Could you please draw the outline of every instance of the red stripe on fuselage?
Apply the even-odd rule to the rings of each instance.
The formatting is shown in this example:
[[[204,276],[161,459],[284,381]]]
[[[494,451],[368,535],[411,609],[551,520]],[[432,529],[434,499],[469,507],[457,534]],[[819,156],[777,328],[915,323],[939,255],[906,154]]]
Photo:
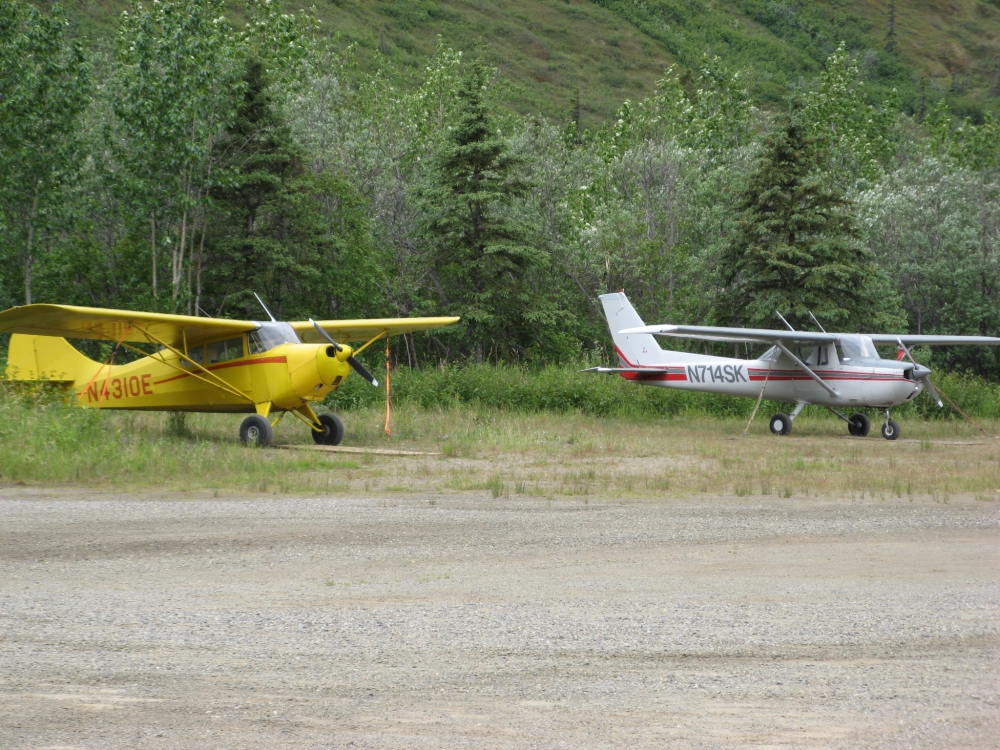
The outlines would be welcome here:
[[[686,373],[670,373],[672,372],[657,373],[623,372],[619,373],[622,377],[631,381],[687,381]]]
[[[214,371],[234,367],[271,363],[287,363],[287,358],[284,356],[276,356],[257,359],[252,359],[238,360],[230,362],[221,363],[205,368],[210,371]],[[181,379],[191,375],[194,373],[182,373],[177,375],[154,382],[153,384],[157,385]]]

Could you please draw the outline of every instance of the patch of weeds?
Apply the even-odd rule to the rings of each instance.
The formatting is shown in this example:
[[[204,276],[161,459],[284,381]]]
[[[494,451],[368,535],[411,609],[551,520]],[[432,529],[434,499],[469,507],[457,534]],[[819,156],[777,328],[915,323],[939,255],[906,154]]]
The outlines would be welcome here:
[[[167,434],[173,437],[184,438],[190,438],[192,434],[187,422],[187,412],[172,411],[168,412],[167,425]]]

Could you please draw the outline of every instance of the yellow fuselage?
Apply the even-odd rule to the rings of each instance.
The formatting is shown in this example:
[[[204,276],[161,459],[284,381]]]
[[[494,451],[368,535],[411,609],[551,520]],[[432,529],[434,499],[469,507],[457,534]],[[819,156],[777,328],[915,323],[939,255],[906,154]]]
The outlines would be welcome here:
[[[209,412],[254,412],[257,404],[270,404],[270,410],[292,410],[314,401],[320,401],[351,372],[350,366],[338,358],[327,356],[328,346],[315,344],[285,344],[263,353],[205,365],[205,372],[170,352],[163,352],[163,361],[156,355],[123,365],[103,368],[91,382],[86,384],[75,383],[79,404],[99,408],[165,410]],[[230,390],[220,387],[220,381],[229,386]]]
[[[17,380],[47,380],[60,382],[74,391],[80,405],[95,408],[213,412],[267,412],[301,409],[310,402],[320,401],[352,371],[346,359],[353,353],[350,347],[342,345],[339,352],[327,344],[284,343],[261,353],[248,353],[246,336],[229,339],[220,361],[213,361],[213,352],[218,353],[218,344],[199,347],[186,353],[164,349],[150,356],[122,365],[104,364],[87,359],[62,338],[43,336],[24,336],[15,334],[11,340],[7,376]],[[189,356],[199,365],[186,360]]]

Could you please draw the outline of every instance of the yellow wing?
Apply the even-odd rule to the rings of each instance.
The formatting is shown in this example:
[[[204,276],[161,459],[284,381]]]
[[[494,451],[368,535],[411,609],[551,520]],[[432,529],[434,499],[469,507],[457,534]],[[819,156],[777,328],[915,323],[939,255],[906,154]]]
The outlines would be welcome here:
[[[337,343],[345,343],[370,340],[383,333],[392,336],[426,330],[451,325],[459,321],[459,317],[424,317],[416,318],[341,320],[316,321]],[[325,341],[309,322],[296,321],[289,323],[304,343],[316,343]]]
[[[35,304],[11,308],[0,314],[0,332],[114,341],[164,343],[180,348],[186,339],[189,346],[211,339],[254,330],[257,326],[254,322],[134,311],[45,304]]]

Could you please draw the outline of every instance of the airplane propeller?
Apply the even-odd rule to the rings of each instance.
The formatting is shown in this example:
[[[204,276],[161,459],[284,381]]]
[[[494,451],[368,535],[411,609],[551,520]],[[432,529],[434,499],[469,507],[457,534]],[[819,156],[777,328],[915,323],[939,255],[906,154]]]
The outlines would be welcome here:
[[[922,381],[926,390],[938,405],[939,407],[943,408],[943,403],[929,376],[931,372],[931,369],[919,364],[915,361],[907,348],[903,343],[900,337],[896,339],[901,350],[914,366],[913,373],[913,380]]]
[[[380,385],[373,375],[352,354],[346,360],[355,371],[374,386]],[[309,321],[320,334],[334,347],[337,352],[341,352],[342,348],[317,322],[310,318]]]

